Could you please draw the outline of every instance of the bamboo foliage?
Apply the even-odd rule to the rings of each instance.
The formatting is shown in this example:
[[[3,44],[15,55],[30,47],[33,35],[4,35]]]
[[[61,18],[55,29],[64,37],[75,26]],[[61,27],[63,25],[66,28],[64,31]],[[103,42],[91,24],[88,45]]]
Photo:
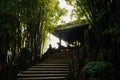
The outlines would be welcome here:
[[[66,13],[66,10],[59,7],[59,2],[56,0],[1,0],[0,3],[0,33],[1,41],[4,41],[4,43],[1,43],[1,49],[4,48],[4,49],[7,47],[11,47],[14,52],[14,55],[15,53],[17,57],[20,54],[18,54],[21,48],[25,47],[31,51],[34,57],[34,58],[40,55],[41,53],[40,54],[42,48],[41,47],[42,43],[43,45],[46,39],[47,39],[46,35],[54,29],[57,23],[57,22],[60,18],[60,17]],[[4,35],[6,34],[6,36],[4,39]],[[6,45],[6,47],[2,46],[5,45]],[[5,42],[4,40],[5,38]],[[10,39],[7,39],[8,38]]]
[[[80,18],[81,16],[85,16],[86,18],[86,20],[91,26],[92,27],[90,31],[96,36],[90,36],[95,38],[91,39],[91,44],[96,44],[96,45],[93,49],[97,50],[96,48],[104,50],[107,55],[108,58],[108,55],[110,59],[108,60],[107,58],[104,60],[110,61],[115,64],[117,65],[115,66],[119,66],[119,63],[118,62],[120,61],[119,57],[120,57],[119,53],[120,43],[120,22],[119,24],[120,20],[120,1],[116,0],[65,0],[68,1],[70,3],[74,2],[77,4],[74,4],[76,11],[78,17]],[[79,19],[79,23],[81,20],[82,19]],[[111,59],[110,57],[111,55]],[[82,14],[84,15],[81,15]]]

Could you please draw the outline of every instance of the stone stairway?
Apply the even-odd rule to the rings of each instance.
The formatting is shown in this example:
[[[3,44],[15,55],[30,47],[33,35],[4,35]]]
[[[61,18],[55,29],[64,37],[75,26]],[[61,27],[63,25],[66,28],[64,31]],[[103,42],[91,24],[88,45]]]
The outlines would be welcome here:
[[[44,61],[33,66],[29,68],[21,73],[18,73],[17,76],[17,80],[66,80],[66,78],[70,71],[70,55],[69,51],[64,51],[62,52],[54,53],[53,55],[53,53],[48,55],[46,60],[44,60]]]

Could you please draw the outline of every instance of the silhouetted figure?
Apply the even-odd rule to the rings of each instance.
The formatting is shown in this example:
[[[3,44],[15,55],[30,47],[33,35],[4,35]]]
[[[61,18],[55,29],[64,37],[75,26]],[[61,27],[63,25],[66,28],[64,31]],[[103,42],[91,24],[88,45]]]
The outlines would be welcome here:
[[[52,45],[50,43],[49,45],[49,49],[52,49]]]
[[[50,43],[49,45],[49,49],[48,47],[47,53],[52,53],[53,51],[52,45]]]

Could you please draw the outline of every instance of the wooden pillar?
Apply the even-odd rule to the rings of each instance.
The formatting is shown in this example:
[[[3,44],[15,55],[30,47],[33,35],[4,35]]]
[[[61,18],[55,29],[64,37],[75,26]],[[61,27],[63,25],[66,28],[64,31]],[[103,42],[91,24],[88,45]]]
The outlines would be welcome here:
[[[60,33],[59,39],[60,47],[61,45],[61,35]]]
[[[84,29],[84,45],[86,49],[86,52],[89,59],[90,57],[90,52],[89,48],[90,50],[89,38],[89,32],[87,28],[85,31]]]

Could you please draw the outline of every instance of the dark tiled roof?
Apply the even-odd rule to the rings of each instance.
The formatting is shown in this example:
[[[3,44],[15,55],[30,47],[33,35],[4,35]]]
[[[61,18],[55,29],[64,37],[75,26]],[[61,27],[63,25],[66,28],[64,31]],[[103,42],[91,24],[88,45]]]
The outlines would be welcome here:
[[[85,29],[88,29],[89,24],[66,24],[66,27],[62,27],[62,25],[59,25],[54,31],[53,35],[54,35],[58,37],[62,37],[60,38],[68,42],[72,42],[77,41],[75,40],[81,41],[83,37],[83,33]]]

